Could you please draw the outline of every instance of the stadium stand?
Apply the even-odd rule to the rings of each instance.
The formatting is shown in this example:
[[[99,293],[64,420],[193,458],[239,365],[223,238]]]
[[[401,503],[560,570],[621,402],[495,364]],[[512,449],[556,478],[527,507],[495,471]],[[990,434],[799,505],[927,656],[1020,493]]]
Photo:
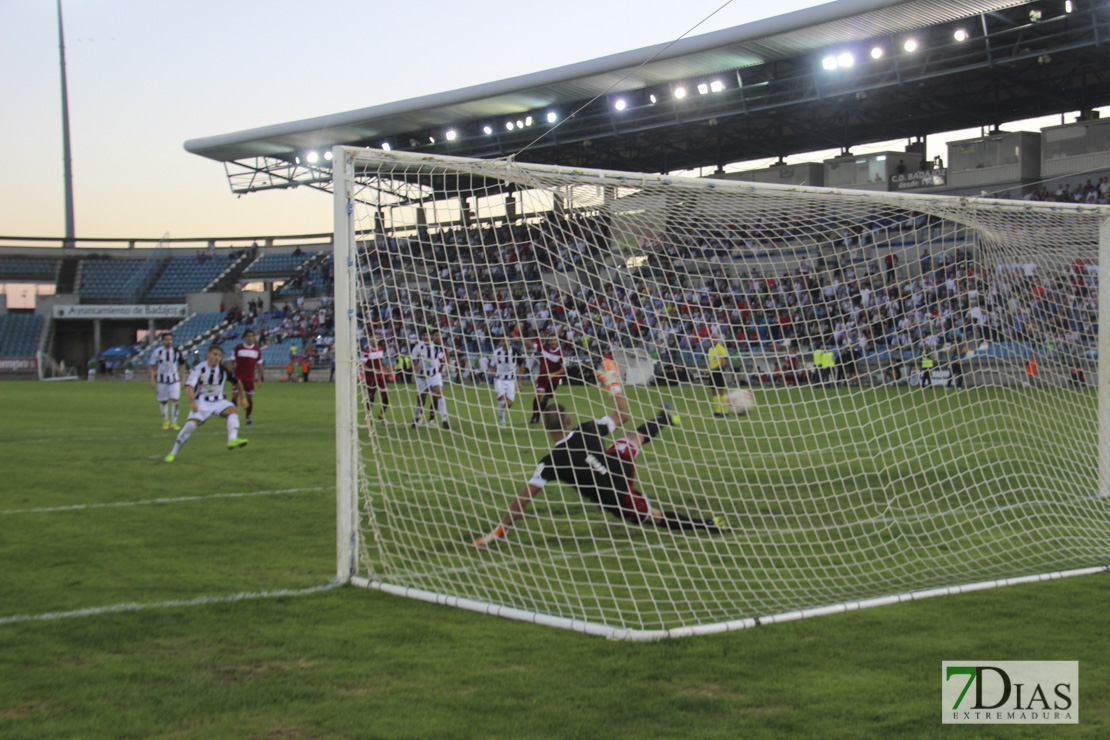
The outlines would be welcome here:
[[[0,259],[0,280],[21,281],[25,280],[46,281],[54,282],[60,260],[28,257],[5,257]]]
[[[271,253],[262,254],[252,264],[247,267],[242,276],[250,279],[273,276],[293,276],[306,263],[315,256],[315,252],[303,252],[299,252],[281,254]]]
[[[35,357],[45,317],[35,314],[7,314],[0,316],[0,357],[15,358],[26,358]]]
[[[276,296],[284,298],[299,296],[312,297],[331,294],[334,280],[334,256],[329,253],[317,257],[303,265],[301,274],[297,275],[279,289]]]
[[[235,255],[226,255],[204,256],[189,255],[172,257],[147,294],[147,299],[151,301],[166,301],[183,300],[187,294],[202,292],[233,265],[239,257]]]
[[[127,296],[132,279],[137,277],[146,264],[143,260],[129,259],[95,258],[91,257],[84,260],[81,267],[80,294],[83,301],[96,302],[123,302]]]

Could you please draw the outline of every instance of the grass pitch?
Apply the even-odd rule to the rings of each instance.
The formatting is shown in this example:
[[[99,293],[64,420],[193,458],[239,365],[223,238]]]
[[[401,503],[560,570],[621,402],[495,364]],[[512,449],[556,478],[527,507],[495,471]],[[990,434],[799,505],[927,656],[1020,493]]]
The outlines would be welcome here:
[[[0,384],[0,682],[0,737],[350,738],[993,737],[1105,737],[1110,731],[1110,654],[1101,617],[1110,607],[1106,576],[1092,576],[899,605],[721,635],[649,644],[616,643],[351,588],[324,588],[335,572],[333,386],[266,384],[259,391],[255,426],[241,429],[250,446],[228,453],[222,425],[211,422],[197,432],[173,465],[161,463],[174,434],[161,431],[156,402],[146,383],[7,383]],[[940,661],[955,660],[1080,660],[1080,725],[1072,727],[945,727],[940,724]],[[840,471],[844,441],[827,433],[821,450],[794,444],[788,404],[767,403],[755,418],[749,484],[758,494],[746,525],[776,523],[774,489],[789,480],[774,456],[819,457]],[[520,466],[533,462],[529,430],[516,430],[520,461],[506,461],[504,487],[477,483],[457,534],[481,533],[519,483]],[[683,449],[724,444],[692,408]],[[603,520],[567,496],[564,528],[605,527]],[[978,454],[992,455],[990,444],[1029,444],[1003,430],[983,430]],[[904,474],[911,479],[930,451],[905,442]],[[1062,430],[1050,430],[1039,450],[1050,465]],[[971,474],[956,462],[935,483]],[[932,433],[959,433],[967,424],[951,419]],[[713,503],[704,492],[689,491],[691,507]],[[402,446],[410,432],[395,428],[388,444]],[[857,482],[875,474],[864,466],[843,480]],[[1016,396],[1001,394],[983,405],[1017,403]],[[847,414],[858,413],[848,400],[829,398]],[[552,535],[533,519],[538,545]],[[1055,547],[1068,549],[1068,532],[1061,529]],[[987,479],[1002,479],[1007,471],[990,467]],[[1036,471],[1008,471],[1028,482]],[[455,475],[449,459],[436,475]],[[645,478],[659,490],[665,478]],[[878,433],[897,435],[896,423]]]

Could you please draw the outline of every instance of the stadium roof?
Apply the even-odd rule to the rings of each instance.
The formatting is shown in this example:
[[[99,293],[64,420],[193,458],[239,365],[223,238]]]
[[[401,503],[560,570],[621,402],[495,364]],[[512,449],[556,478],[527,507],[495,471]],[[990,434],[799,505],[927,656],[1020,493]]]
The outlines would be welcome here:
[[[839,0],[831,3],[724,30],[517,77],[403,101],[185,142],[186,150],[227,164],[233,191],[242,192],[299,185],[327,187],[327,162],[308,159],[338,143],[480,157],[517,156],[526,161],[662,172],[867,143],[905,138],[1053,113],[1093,108],[1110,102],[1110,14],[1105,3],[1082,3],[1067,13],[1063,3],[1020,0]],[[852,68],[825,69],[824,59],[848,53],[853,56]],[[902,45],[912,34],[918,51],[905,52]],[[957,25],[968,31],[966,41],[952,38]],[[698,94],[698,86],[715,84],[718,91]],[[874,46],[885,50],[881,59],[869,57]],[[689,94],[676,100],[678,86]]]

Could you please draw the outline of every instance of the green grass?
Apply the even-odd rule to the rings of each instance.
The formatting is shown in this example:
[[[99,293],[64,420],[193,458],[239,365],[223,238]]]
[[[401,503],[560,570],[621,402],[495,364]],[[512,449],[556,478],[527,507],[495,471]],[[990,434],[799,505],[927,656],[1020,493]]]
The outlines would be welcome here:
[[[371,574],[387,582],[623,628],[654,630],[774,615],[799,609],[985,580],[1110,563],[1107,507],[1097,498],[1094,396],[1063,389],[1040,392],[998,388],[928,393],[902,388],[761,390],[759,410],[749,419],[713,419],[702,388],[629,388],[635,418],[651,415],[664,398],[675,404],[685,420],[682,430],[667,430],[645,450],[637,466],[636,485],[663,508],[724,516],[736,530],[725,536],[696,536],[621,524],[561,485],[546,487],[505,546],[479,551],[469,545],[475,534],[489,530],[551,443],[545,434],[525,424],[521,410],[508,431],[494,427],[489,388],[450,388],[454,424],[466,434],[396,424],[378,428],[364,455],[377,530],[368,533]],[[600,415],[608,406],[596,390],[578,387],[559,393],[580,420]],[[393,393],[408,416],[411,393]]]
[[[105,607],[310,588],[328,583],[335,572],[333,387],[272,384],[261,387],[250,447],[228,453],[219,424],[203,426],[172,466],[161,463],[173,434],[161,431],[153,394],[143,383],[5,383],[0,384],[0,621],[0,695],[0,737],[367,738],[1106,737],[1110,728],[1110,646],[1101,633],[1110,598],[1102,575],[947,597],[719,635],[654,643],[617,643],[348,587],[277,597],[15,622],[9,618]],[[1061,406],[1070,422],[1042,422],[1030,437],[1018,393],[977,391],[958,406],[946,396],[927,400],[897,390],[851,395],[801,390],[788,397],[762,396],[759,415],[729,423],[743,430],[741,445],[700,412],[696,394],[687,398],[688,427],[660,444],[643,466],[644,488],[690,510],[728,500],[750,543],[785,537],[787,516],[837,525],[847,515],[797,495],[803,463],[823,473],[833,492],[858,494],[860,511],[874,510],[884,491],[900,491],[906,512],[931,512],[937,491],[999,506],[1011,481],[1048,488],[1043,479],[1065,475],[1079,488],[1090,474],[1068,462],[1068,450],[1087,456],[1090,398],[1042,394],[1033,409]],[[458,482],[450,509],[459,521],[422,555],[446,566],[471,557],[492,558],[565,546],[569,536],[616,537],[630,553],[659,535],[616,527],[573,495],[548,489],[505,552],[474,554],[450,544],[485,530],[536,460],[537,432],[516,421],[504,459],[489,454],[488,442],[503,439],[478,416],[492,413],[484,395],[470,419],[458,404],[467,432],[440,441],[440,430],[391,427],[378,438],[383,453],[417,455],[429,471]],[[1080,725],[1073,727],[945,727],[940,724],[940,662],[956,660],[1080,660]],[[669,467],[706,469],[748,491],[744,496],[715,497]],[[434,493],[412,493],[411,503],[393,486],[388,517],[415,516]],[[1080,525],[1044,519],[1062,561]],[[861,433],[819,423],[821,409],[866,422]],[[975,465],[937,449],[950,438],[988,464]],[[600,402],[580,390],[565,394],[583,417]],[[1018,467],[1006,463],[1006,447],[1030,451],[1036,464]],[[907,451],[892,468],[877,461],[900,443]],[[1098,544],[1085,541],[1083,559],[1098,553]],[[752,584],[779,571],[745,574]],[[735,542],[712,556],[729,557]],[[987,529],[965,533],[989,540]],[[656,398],[636,397],[642,409]],[[908,522],[899,537],[916,534]]]

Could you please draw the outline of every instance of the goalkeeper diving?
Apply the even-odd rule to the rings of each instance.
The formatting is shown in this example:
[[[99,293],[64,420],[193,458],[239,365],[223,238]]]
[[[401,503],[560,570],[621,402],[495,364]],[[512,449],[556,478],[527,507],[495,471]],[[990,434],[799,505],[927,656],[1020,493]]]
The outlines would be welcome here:
[[[717,533],[728,531],[720,517],[692,518],[680,513],[659,510],[634,485],[635,461],[643,448],[669,426],[680,427],[680,418],[669,404],[664,403],[660,413],[606,447],[603,438],[612,434],[630,419],[629,405],[620,382],[619,370],[608,356],[597,378],[613,399],[614,407],[612,412],[598,419],[576,425],[562,404],[551,404],[542,414],[543,427],[554,443],[553,449],[540,460],[530,479],[517,494],[497,526],[487,535],[474,541],[475,546],[484,546],[506,539],[509,528],[521,517],[536,495],[548,483],[557,480],[573,487],[586,499],[600,505],[605,511],[628,522],[643,525],[650,524],[672,530]]]

